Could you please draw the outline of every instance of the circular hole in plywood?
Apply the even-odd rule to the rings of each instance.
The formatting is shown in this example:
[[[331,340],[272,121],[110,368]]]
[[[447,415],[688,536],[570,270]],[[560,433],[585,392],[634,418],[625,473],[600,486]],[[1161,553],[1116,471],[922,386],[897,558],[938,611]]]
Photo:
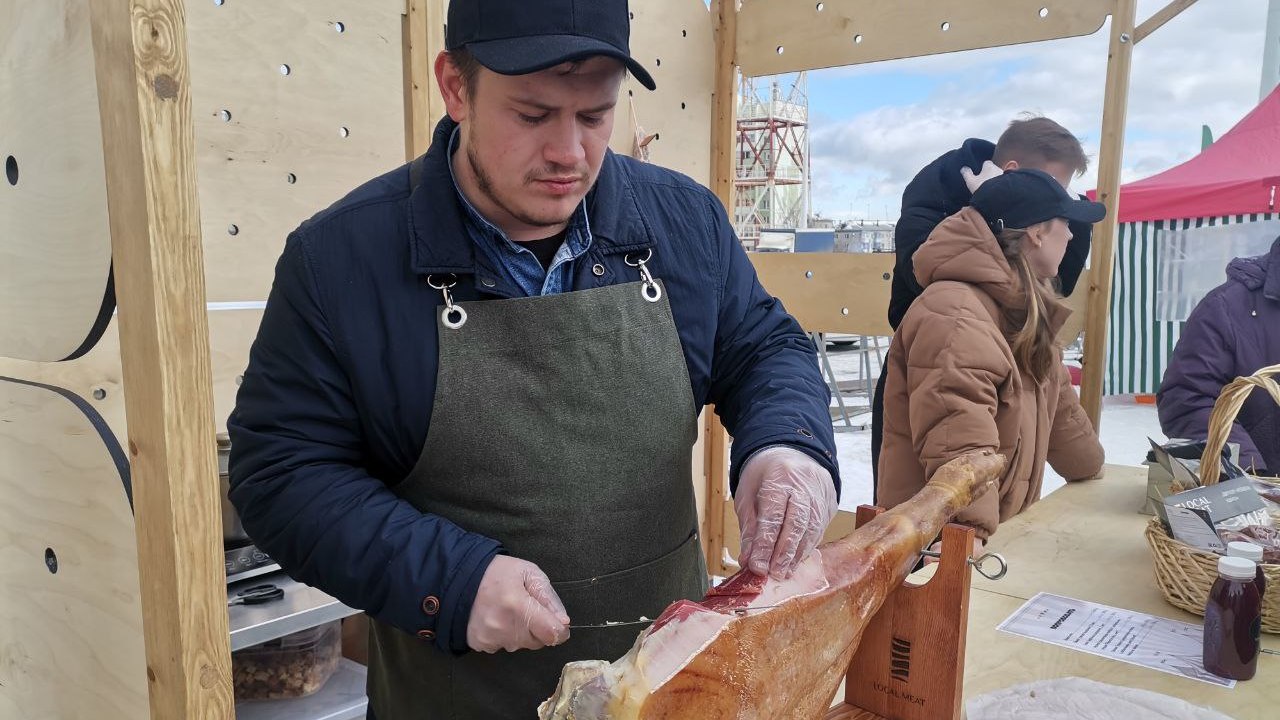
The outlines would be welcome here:
[[[1042,7],[1039,11],[1039,17],[1043,19],[1048,17],[1049,13],[1049,9],[1046,7]]]
[[[841,309],[841,314],[845,316],[848,316],[850,312],[848,307],[845,307]]]
[[[941,31],[945,32],[949,31],[950,27],[950,23],[945,21],[941,24]]]
[[[230,224],[227,229],[228,234],[232,236],[236,236],[241,231],[236,224]]]
[[[658,58],[655,61],[655,65],[658,66],[660,66],[662,61],[660,60],[662,59]]]
[[[225,0],[213,0],[214,5],[220,7],[224,5],[225,4]]]
[[[335,31],[340,34],[345,32],[345,24],[339,21],[333,24]]]
[[[681,110],[686,109],[686,107],[687,107],[685,102],[682,102],[681,105]]]
[[[863,35],[859,34],[854,36],[854,43],[856,44],[860,44],[862,43],[864,38]]]
[[[339,127],[339,137],[346,138],[350,136],[350,130],[345,126]]]
[[[288,173],[286,176],[286,182],[289,184],[296,184],[297,180],[296,174],[292,173]]]
[[[815,7],[816,11],[821,13],[824,9],[824,3],[820,2],[818,2]]]
[[[783,54],[785,50],[784,46],[780,45],[776,47],[776,52],[779,56]]]
[[[92,392],[92,397],[96,400],[104,400],[107,394],[105,388],[94,388]]]
[[[16,186],[19,179],[19,168],[15,157],[11,155],[6,158],[5,165],[5,173],[7,180],[11,186]]]
[[[45,564],[50,573],[56,574],[58,570],[58,562],[56,554],[51,548],[46,548],[44,555]]]
[[[814,275],[813,271],[806,271],[805,274],[805,278],[808,279],[812,279]]]
[[[681,34],[682,32],[682,37],[686,37],[687,39],[687,29],[682,29]]]
[[[287,76],[291,74],[291,67],[287,64],[280,64],[279,71],[282,76]]]
[[[230,111],[226,109],[223,109],[219,111],[218,115],[223,122],[228,122],[232,119],[232,115]]]

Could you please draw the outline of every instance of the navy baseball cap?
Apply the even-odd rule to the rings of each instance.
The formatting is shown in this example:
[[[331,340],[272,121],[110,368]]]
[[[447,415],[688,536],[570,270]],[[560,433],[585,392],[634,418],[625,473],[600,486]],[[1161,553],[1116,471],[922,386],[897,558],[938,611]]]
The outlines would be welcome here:
[[[1016,169],[987,180],[973,193],[971,204],[997,233],[1004,228],[1021,229],[1059,217],[1072,221],[1094,223],[1101,221],[1106,215],[1105,206],[1100,203],[1073,198],[1057,180],[1047,173],[1034,169]]]
[[[598,56],[612,57],[622,62],[634,77],[649,90],[657,87],[649,73],[631,56],[629,48],[630,18],[627,0],[452,0],[449,4],[446,29],[446,49],[451,50],[464,46],[480,64],[497,73],[505,75],[521,75],[535,72],[567,62]]]

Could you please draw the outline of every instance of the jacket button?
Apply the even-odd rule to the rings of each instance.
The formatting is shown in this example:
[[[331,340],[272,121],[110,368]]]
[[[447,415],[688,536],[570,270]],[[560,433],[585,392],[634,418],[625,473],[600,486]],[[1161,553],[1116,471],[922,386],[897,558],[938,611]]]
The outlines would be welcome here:
[[[435,638],[435,634],[433,631],[424,629],[417,632],[418,637],[429,642]]]
[[[429,615],[433,615],[437,614],[440,608],[440,604],[438,598],[434,596],[427,596],[422,603],[422,609],[425,614]]]
[[[600,277],[604,275],[606,271],[604,266],[598,263],[593,265],[592,272],[596,277]]]

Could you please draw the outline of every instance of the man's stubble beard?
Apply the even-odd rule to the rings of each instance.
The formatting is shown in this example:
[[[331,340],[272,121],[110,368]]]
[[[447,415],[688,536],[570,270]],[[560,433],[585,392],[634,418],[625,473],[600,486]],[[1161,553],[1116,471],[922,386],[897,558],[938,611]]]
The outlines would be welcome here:
[[[570,216],[560,217],[551,219],[535,217],[518,210],[507,203],[499,196],[493,184],[491,177],[483,165],[476,150],[480,140],[473,127],[469,128],[466,154],[469,165],[476,180],[478,190],[494,205],[517,221],[530,227],[545,228],[554,228],[564,226],[568,221]],[[533,181],[527,177],[523,180],[526,184]]]

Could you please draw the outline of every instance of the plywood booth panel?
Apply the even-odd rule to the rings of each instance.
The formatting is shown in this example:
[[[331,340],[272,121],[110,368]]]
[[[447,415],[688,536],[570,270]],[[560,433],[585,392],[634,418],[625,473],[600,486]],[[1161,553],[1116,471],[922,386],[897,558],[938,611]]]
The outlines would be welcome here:
[[[81,359],[62,363],[37,363],[0,359],[0,376],[15,377],[65,388],[81,397],[102,416],[107,426],[120,439],[127,438],[118,330],[113,319],[98,345]],[[252,306],[241,309],[215,309],[208,314],[213,379],[214,421],[218,432],[225,430],[225,422],[234,406],[236,390],[247,363],[248,353],[261,320],[262,311]]]
[[[87,3],[79,0],[0,0],[0,163],[4,166],[0,173],[0,356],[52,362],[82,353],[92,345],[105,326],[114,302],[108,291],[111,258],[100,119]]]
[[[751,253],[750,257],[765,289],[781,300],[786,308],[807,332],[826,332],[872,336],[891,336],[893,332],[887,321],[887,307],[895,257],[893,253]]]
[[[647,146],[649,162],[682,172],[705,186],[711,183],[710,144],[712,117],[711,96],[714,83],[714,31],[711,14],[703,0],[665,0],[661,2],[632,1],[631,52],[654,77],[657,89],[651,92],[629,77],[625,82],[617,111],[612,147],[619,154],[632,155],[637,123],[643,136],[654,136]]]
[[[304,2],[247,2],[231,0],[220,5],[210,1],[186,4],[200,203],[208,298],[211,302],[265,300],[286,235],[302,221],[336,201],[357,186],[405,162],[404,65],[401,18],[405,0],[308,0]]]
[[[1094,34],[1114,8],[1114,0],[904,0],[873,2],[864,0],[746,0],[738,16],[737,61],[745,76],[759,76],[943,53]]]
[[[1065,347],[1072,345],[1083,333],[1087,317],[1087,303],[1089,292],[1088,283],[1083,280],[1087,278],[1081,278],[1074,289],[1073,294],[1065,299],[1065,303],[1073,312],[1068,318],[1059,332],[1056,339],[1059,344]]]
[[[147,680],[134,524],[130,505],[127,462],[119,444],[84,400],[65,390],[0,379],[0,458],[0,594],[0,718],[87,720],[102,718],[144,718],[148,716]]]

